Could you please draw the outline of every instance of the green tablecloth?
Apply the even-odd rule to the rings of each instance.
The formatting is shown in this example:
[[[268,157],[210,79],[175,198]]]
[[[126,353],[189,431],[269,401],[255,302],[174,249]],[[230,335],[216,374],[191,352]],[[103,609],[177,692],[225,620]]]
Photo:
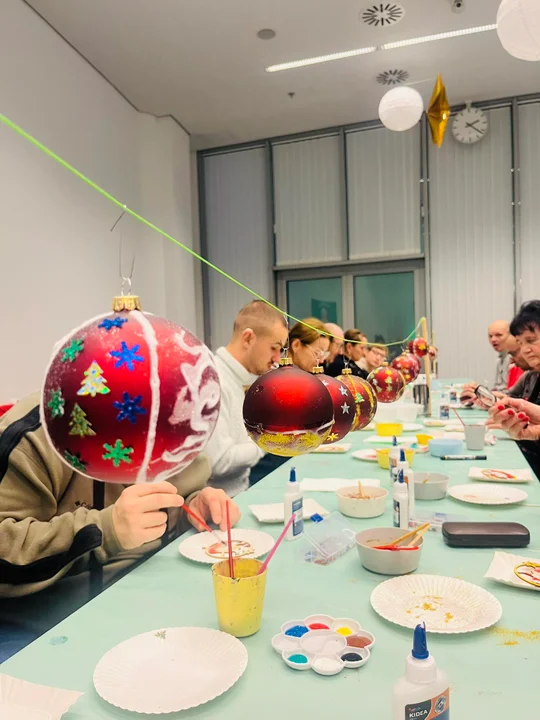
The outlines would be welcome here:
[[[382,719],[391,717],[391,689],[404,670],[404,661],[411,644],[411,632],[382,620],[370,607],[370,593],[384,578],[362,569],[355,548],[328,567],[310,565],[298,559],[298,544],[285,542],[270,564],[263,624],[260,632],[244,641],[250,657],[246,672],[234,688],[213,702],[170,718],[218,717],[223,720],[254,716],[259,720],[282,718],[328,718],[337,716]],[[79,690],[86,693],[65,717],[69,720],[147,717],[120,711],[101,700],[93,689],[92,676],[95,665],[106,651],[129,637],[156,628],[181,625],[217,627],[210,567],[194,564],[178,556],[178,540],[0,667],[2,672],[39,683]],[[449,673],[452,687],[452,717],[467,720],[482,716],[495,720],[534,715],[534,682],[540,667],[540,642],[511,633],[540,630],[539,595],[482,579],[493,557],[493,550],[451,549],[444,545],[441,534],[429,533],[418,572],[441,574],[462,578],[488,589],[500,600],[505,611],[497,629],[463,635],[430,637],[430,647],[439,665]],[[358,619],[377,639],[370,664],[359,670],[345,670],[334,678],[288,669],[269,643],[283,622],[318,612]],[[379,478],[388,487],[387,473],[374,464],[356,461],[349,455],[312,455],[294,459],[299,477]],[[463,504],[449,498],[438,502],[418,503],[418,508],[450,513],[475,520],[506,520],[523,522],[532,532],[531,549],[540,548],[537,507],[485,508]],[[236,500],[243,511],[241,526],[266,530],[277,537],[281,526],[259,525],[248,509],[249,504],[281,501],[288,475],[288,463]],[[466,483],[470,462],[444,462],[425,455],[417,455],[413,469],[449,472],[452,484]],[[527,465],[512,441],[499,441],[495,448],[487,447],[487,465],[510,469]],[[390,503],[383,519],[349,521],[353,529],[391,524]],[[337,509],[335,495],[320,492],[313,495],[329,511]],[[540,503],[540,487],[535,479],[527,488],[530,503]],[[362,447],[367,434],[361,432],[350,436],[354,449]],[[68,639],[61,645],[54,642],[60,635]]]

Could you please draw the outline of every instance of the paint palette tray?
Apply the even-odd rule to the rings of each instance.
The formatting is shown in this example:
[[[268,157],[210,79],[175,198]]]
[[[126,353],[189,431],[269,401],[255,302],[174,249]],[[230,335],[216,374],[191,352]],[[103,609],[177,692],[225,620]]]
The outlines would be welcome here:
[[[302,620],[291,620],[282,625],[281,632],[272,638],[272,646],[288,666],[296,670],[312,670],[318,674],[328,676],[337,674],[345,668],[359,668],[366,664],[371,656],[371,649],[375,642],[374,636],[363,629],[357,621],[346,618],[336,618],[323,614],[310,616]]]

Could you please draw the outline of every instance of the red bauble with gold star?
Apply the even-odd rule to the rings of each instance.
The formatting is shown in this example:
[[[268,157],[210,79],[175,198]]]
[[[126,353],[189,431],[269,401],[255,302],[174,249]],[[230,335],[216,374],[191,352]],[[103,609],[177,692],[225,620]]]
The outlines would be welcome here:
[[[403,354],[393,359],[391,363],[391,366],[402,374],[407,384],[413,382],[417,377],[420,371],[420,362],[417,357],[409,353],[403,353]]]
[[[115,312],[105,314],[84,323],[59,342],[46,372],[41,401],[41,417],[44,429],[54,449],[73,472],[106,482],[128,484],[164,480],[187,466],[199,455],[213,431],[219,415],[221,391],[213,356],[207,347],[186,329],[163,318],[142,312],[136,296],[115,297]]]
[[[431,359],[436,359],[438,355],[438,349],[434,346],[430,346],[428,350],[428,353]]]
[[[421,337],[416,337],[412,342],[412,348],[411,352],[415,355],[420,358],[426,356],[428,353],[429,348],[428,344],[425,339]]]
[[[334,421],[330,433],[324,443],[325,445],[337,442],[342,439],[351,431],[353,423],[355,420],[355,401],[350,389],[337,379],[323,373],[323,367],[318,367],[313,369],[313,373],[318,380],[325,386],[332,399],[334,411]]]
[[[368,382],[372,385],[377,397],[378,401],[384,403],[391,403],[396,401],[404,394],[406,383],[402,373],[390,366],[384,365],[372,371],[368,377]]]
[[[353,375],[350,368],[345,368],[342,375],[338,376],[337,380],[341,382],[351,393],[355,401],[355,415],[353,423],[350,431],[361,430],[371,422],[375,415],[377,408],[377,398],[372,387],[368,382],[357,376]]]
[[[289,361],[282,361],[282,366],[263,375],[250,387],[245,396],[243,408],[244,423],[250,437],[261,449],[271,454],[288,457],[300,455],[314,450],[327,439],[334,421],[334,407],[329,391],[318,379],[311,374],[292,366]]]

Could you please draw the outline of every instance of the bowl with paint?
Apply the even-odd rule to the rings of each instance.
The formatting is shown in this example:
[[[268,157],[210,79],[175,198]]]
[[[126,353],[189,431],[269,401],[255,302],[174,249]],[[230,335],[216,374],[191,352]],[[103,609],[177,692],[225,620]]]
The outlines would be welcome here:
[[[449,483],[449,476],[441,473],[422,473],[414,472],[414,485],[415,499],[422,500],[439,500],[446,497]]]
[[[387,545],[393,542],[403,535],[404,531],[399,528],[385,528],[373,528],[357,533],[355,537],[356,544],[361,564],[368,570],[377,574],[397,576],[413,572],[418,568],[424,539],[420,538],[417,544],[417,549],[405,550],[378,550],[375,546]]]
[[[380,467],[387,470],[389,469],[390,457],[389,459],[390,448],[379,448],[381,449],[376,449],[377,461]],[[410,448],[400,447],[401,450],[402,448],[405,452],[406,459],[410,467],[412,467],[415,454],[414,450]]]
[[[324,614],[315,614],[307,617],[304,621],[309,630],[330,630],[332,625],[334,621],[334,617]]]
[[[371,654],[369,648],[347,648],[341,655],[341,659],[344,663],[345,667],[353,669],[361,667],[369,661]]]
[[[355,649],[360,650],[366,649],[371,651],[375,643],[375,636],[371,633],[364,630],[359,630],[354,634],[346,637],[347,642],[347,646],[351,649]]]
[[[348,618],[336,618],[333,622],[330,629],[335,632],[344,637],[351,635],[353,635],[361,630],[361,625],[356,621],[352,619]]]
[[[281,628],[281,633],[289,637],[301,638],[301,637],[309,632],[309,628],[307,626],[304,620],[292,620],[283,624]]]
[[[389,493],[386,489],[378,487],[367,486],[363,487],[360,494],[358,486],[350,486],[341,488],[337,490],[338,507],[340,512],[347,516],[357,518],[372,518],[380,516],[384,513],[387,499]]]

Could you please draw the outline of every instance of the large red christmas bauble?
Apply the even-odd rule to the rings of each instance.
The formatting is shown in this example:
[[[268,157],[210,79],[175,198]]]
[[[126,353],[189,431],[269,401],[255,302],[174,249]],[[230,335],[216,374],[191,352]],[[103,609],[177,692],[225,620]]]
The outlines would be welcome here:
[[[107,482],[127,484],[164,480],[189,465],[202,450],[214,429],[220,409],[220,385],[212,354],[197,338],[184,328],[165,319],[135,310],[123,310],[94,318],[73,331],[58,344],[47,370],[42,394],[41,411],[43,426],[51,443],[62,459],[78,473]]]
[[[438,349],[434,346],[430,346],[428,350],[429,355],[432,359],[436,359],[438,355]]]
[[[271,454],[288,457],[296,456],[314,450],[324,442],[330,433],[334,418],[334,409],[332,399],[326,387],[313,375],[290,365],[285,365],[262,376],[256,380],[246,393],[243,408],[244,423],[249,435],[260,448]]]
[[[412,342],[412,348],[411,352],[418,357],[424,357],[428,352],[428,345],[425,339],[421,337],[416,337]]]
[[[389,403],[394,402],[400,398],[405,390],[406,384],[404,377],[399,371],[392,367],[385,365],[373,370],[368,377],[368,381],[374,388],[378,401],[384,403]]]
[[[333,404],[334,421],[329,434],[323,444],[331,444],[337,442],[342,439],[351,431],[353,423],[355,419],[355,400],[350,390],[341,382],[335,378],[322,373],[314,371],[314,375],[326,388],[330,394]]]
[[[409,353],[403,353],[403,354],[393,359],[391,363],[391,366],[402,374],[407,384],[413,382],[417,377],[420,371],[420,363],[417,357]]]
[[[347,387],[352,394],[355,401],[355,417],[350,431],[360,430],[367,426],[372,420],[377,409],[377,398],[371,385],[366,381],[350,372],[346,372],[347,368],[343,372],[345,373],[336,378]]]

